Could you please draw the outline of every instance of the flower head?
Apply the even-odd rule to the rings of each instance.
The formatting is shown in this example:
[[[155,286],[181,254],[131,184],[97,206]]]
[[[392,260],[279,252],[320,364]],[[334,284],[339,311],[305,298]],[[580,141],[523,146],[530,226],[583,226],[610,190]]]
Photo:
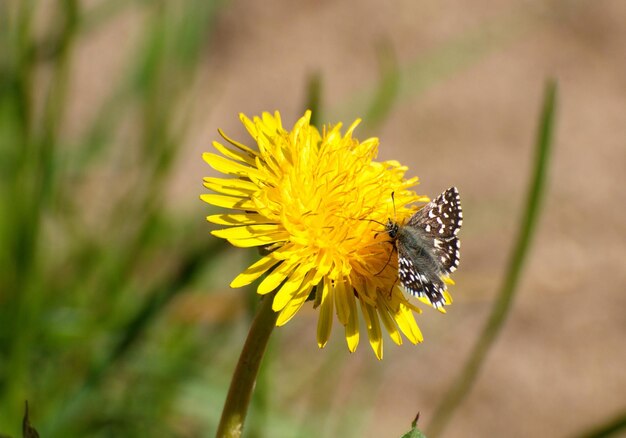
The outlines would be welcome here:
[[[408,205],[429,200],[408,189],[419,183],[417,178],[404,179],[407,168],[394,161],[376,162],[378,139],[371,138],[361,142],[351,136],[359,121],[354,122],[343,135],[340,124],[319,131],[310,124],[311,113],[307,111],[290,132],[283,128],[280,115],[277,111],[273,116],[269,113],[250,119],[241,114],[241,121],[259,147],[253,149],[229,138],[220,131],[230,148],[214,141],[214,146],[220,154],[206,153],[202,157],[212,168],[232,178],[205,177],[204,186],[216,193],[201,195],[206,203],[238,211],[209,216],[207,221],[227,227],[211,232],[238,247],[264,247],[266,254],[236,277],[230,287],[246,286],[267,273],[256,289],[262,295],[274,292],[273,310],[279,312],[277,326],[287,323],[311,296],[319,310],[317,334],[318,345],[323,348],[330,335],[334,312],[344,328],[349,351],[355,351],[359,341],[359,307],[365,323],[370,343],[377,357],[382,358],[382,326],[396,344],[402,344],[401,331],[411,343],[421,342],[423,338],[412,313],[421,311],[408,302],[397,283],[397,261],[392,256],[393,247],[382,225],[391,216],[401,222],[416,210]]]

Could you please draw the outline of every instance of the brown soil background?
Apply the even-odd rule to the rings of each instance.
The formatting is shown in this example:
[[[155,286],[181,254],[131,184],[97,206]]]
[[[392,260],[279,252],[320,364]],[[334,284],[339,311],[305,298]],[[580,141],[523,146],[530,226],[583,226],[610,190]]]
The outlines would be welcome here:
[[[384,361],[377,363],[363,334],[357,353],[349,355],[337,323],[329,347],[319,352],[315,342],[316,312],[309,308],[279,331],[273,368],[276,410],[306,422],[313,399],[325,404],[314,408],[340,420],[348,400],[360,399],[367,412],[360,417],[364,437],[401,436],[418,410],[425,425],[482,327],[502,278],[515,235],[531,167],[536,126],[546,77],[559,81],[559,106],[555,143],[545,207],[512,313],[473,389],[444,435],[448,437],[483,436],[572,436],[620,412],[626,405],[626,196],[626,2],[620,0],[543,2],[517,1],[402,0],[393,2],[305,1],[248,2],[237,0],[227,3],[220,13],[212,48],[189,95],[194,107],[192,127],[170,195],[173,209],[204,212],[199,205],[200,180],[210,172],[200,157],[220,127],[236,139],[247,140],[236,115],[241,112],[251,116],[278,109],[288,127],[301,115],[308,75],[318,71],[323,77],[326,122],[351,121],[362,114],[357,103],[364,90],[372,90],[378,76],[377,48],[382,41],[392,47],[402,69],[421,61],[417,74],[403,76],[403,92],[385,122],[374,133],[360,127],[356,135],[380,137],[380,159],[398,159],[423,181],[418,191],[433,196],[453,184],[460,188],[464,211],[461,266],[452,292],[455,302],[445,316],[426,308],[418,321],[426,339],[422,345],[397,347],[386,338]],[[80,47],[73,119],[90,118],[90,108],[106,94],[109,74],[118,74],[126,53],[120,46],[120,37],[132,45],[140,21],[130,13],[92,35]],[[414,86],[439,53],[479,35],[485,51],[470,56],[470,61],[443,74],[433,72],[425,89]],[[332,377],[315,375],[314,369],[330,357],[340,358],[331,393],[312,397],[306,393]],[[326,429],[319,436],[333,436]]]

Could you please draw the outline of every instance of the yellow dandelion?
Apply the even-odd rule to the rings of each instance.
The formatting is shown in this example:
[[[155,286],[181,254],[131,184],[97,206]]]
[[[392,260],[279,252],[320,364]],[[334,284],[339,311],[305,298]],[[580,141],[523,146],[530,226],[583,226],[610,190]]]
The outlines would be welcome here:
[[[410,303],[399,288],[397,258],[392,257],[393,246],[382,224],[392,216],[402,223],[416,210],[410,204],[429,201],[411,190],[418,182],[417,178],[404,179],[407,168],[394,161],[376,162],[378,139],[372,137],[362,142],[352,137],[358,119],[341,135],[341,123],[320,131],[310,124],[311,112],[307,111],[290,132],[284,129],[278,112],[250,119],[240,114],[240,119],[258,147],[253,149],[229,138],[220,130],[220,134],[231,146],[213,142],[219,154],[205,153],[202,158],[215,170],[232,178],[204,177],[204,186],[215,193],[200,196],[206,203],[237,211],[208,216],[208,222],[226,227],[211,232],[238,247],[263,247],[265,255],[235,278],[230,285],[234,288],[245,286],[267,274],[258,285],[257,292],[262,295],[274,292],[272,309],[278,313],[277,325],[281,326],[288,322],[310,297],[319,311],[317,338],[319,348],[324,347],[329,338],[335,313],[343,326],[349,350],[355,351],[359,342],[359,309],[366,327],[369,341],[377,357],[381,360],[383,353],[382,326],[397,345],[402,343],[401,332],[414,345],[424,340],[413,315],[421,310]],[[392,202],[391,193],[395,193],[395,206]],[[451,301],[446,291],[446,304]]]

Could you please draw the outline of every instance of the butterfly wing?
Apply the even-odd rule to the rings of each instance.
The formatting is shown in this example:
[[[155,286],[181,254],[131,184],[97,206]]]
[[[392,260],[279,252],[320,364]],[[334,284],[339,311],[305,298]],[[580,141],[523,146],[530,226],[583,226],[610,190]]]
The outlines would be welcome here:
[[[398,273],[401,284],[408,293],[417,297],[426,297],[435,308],[445,305],[445,299],[443,294],[445,289],[443,282],[437,276],[432,274],[432,269],[428,269],[424,264],[426,260],[422,254],[417,254],[412,251],[408,251],[402,244],[397,245],[398,251]]]
[[[456,270],[459,264],[460,251],[460,242],[457,236],[462,224],[462,211],[459,192],[456,187],[451,187],[421,209],[410,218],[406,226],[411,227],[420,227],[432,241],[432,252],[437,260],[440,271],[447,275]]]

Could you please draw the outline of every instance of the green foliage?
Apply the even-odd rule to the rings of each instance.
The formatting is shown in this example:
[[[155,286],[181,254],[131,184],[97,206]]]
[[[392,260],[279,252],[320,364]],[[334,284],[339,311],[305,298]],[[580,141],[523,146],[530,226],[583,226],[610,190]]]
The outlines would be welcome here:
[[[419,413],[418,413],[414,421],[413,421],[411,426],[412,426],[410,431],[403,435],[402,436],[401,438],[426,438],[426,434],[425,436],[423,432],[421,432],[417,426],[417,425],[419,418]]]
[[[36,2],[3,2],[0,7],[0,46],[3,54],[0,66],[0,299],[0,433],[19,436],[24,400],[30,401],[30,417],[42,436],[155,436],[184,422],[185,414],[178,407],[181,386],[201,377],[201,366],[215,347],[205,345],[206,338],[228,339],[220,322],[201,328],[181,318],[168,317],[167,310],[174,299],[193,288],[209,290],[215,287],[206,275],[225,248],[221,242],[209,238],[201,220],[171,215],[163,197],[185,133],[185,92],[210,41],[217,3],[191,0],[173,6],[166,2],[111,2],[107,9],[86,9],[76,0],[63,0],[42,27],[35,27]],[[93,122],[72,136],[65,132],[69,85],[73,82],[71,64],[78,40],[132,6],[138,6],[146,21],[141,45],[126,67],[127,71],[98,110]],[[125,134],[122,124],[129,116],[135,119],[132,136]],[[187,432],[195,436],[204,425],[192,425]],[[36,79],[44,71],[50,74],[50,81]],[[114,177],[100,178],[93,175],[105,171]]]

